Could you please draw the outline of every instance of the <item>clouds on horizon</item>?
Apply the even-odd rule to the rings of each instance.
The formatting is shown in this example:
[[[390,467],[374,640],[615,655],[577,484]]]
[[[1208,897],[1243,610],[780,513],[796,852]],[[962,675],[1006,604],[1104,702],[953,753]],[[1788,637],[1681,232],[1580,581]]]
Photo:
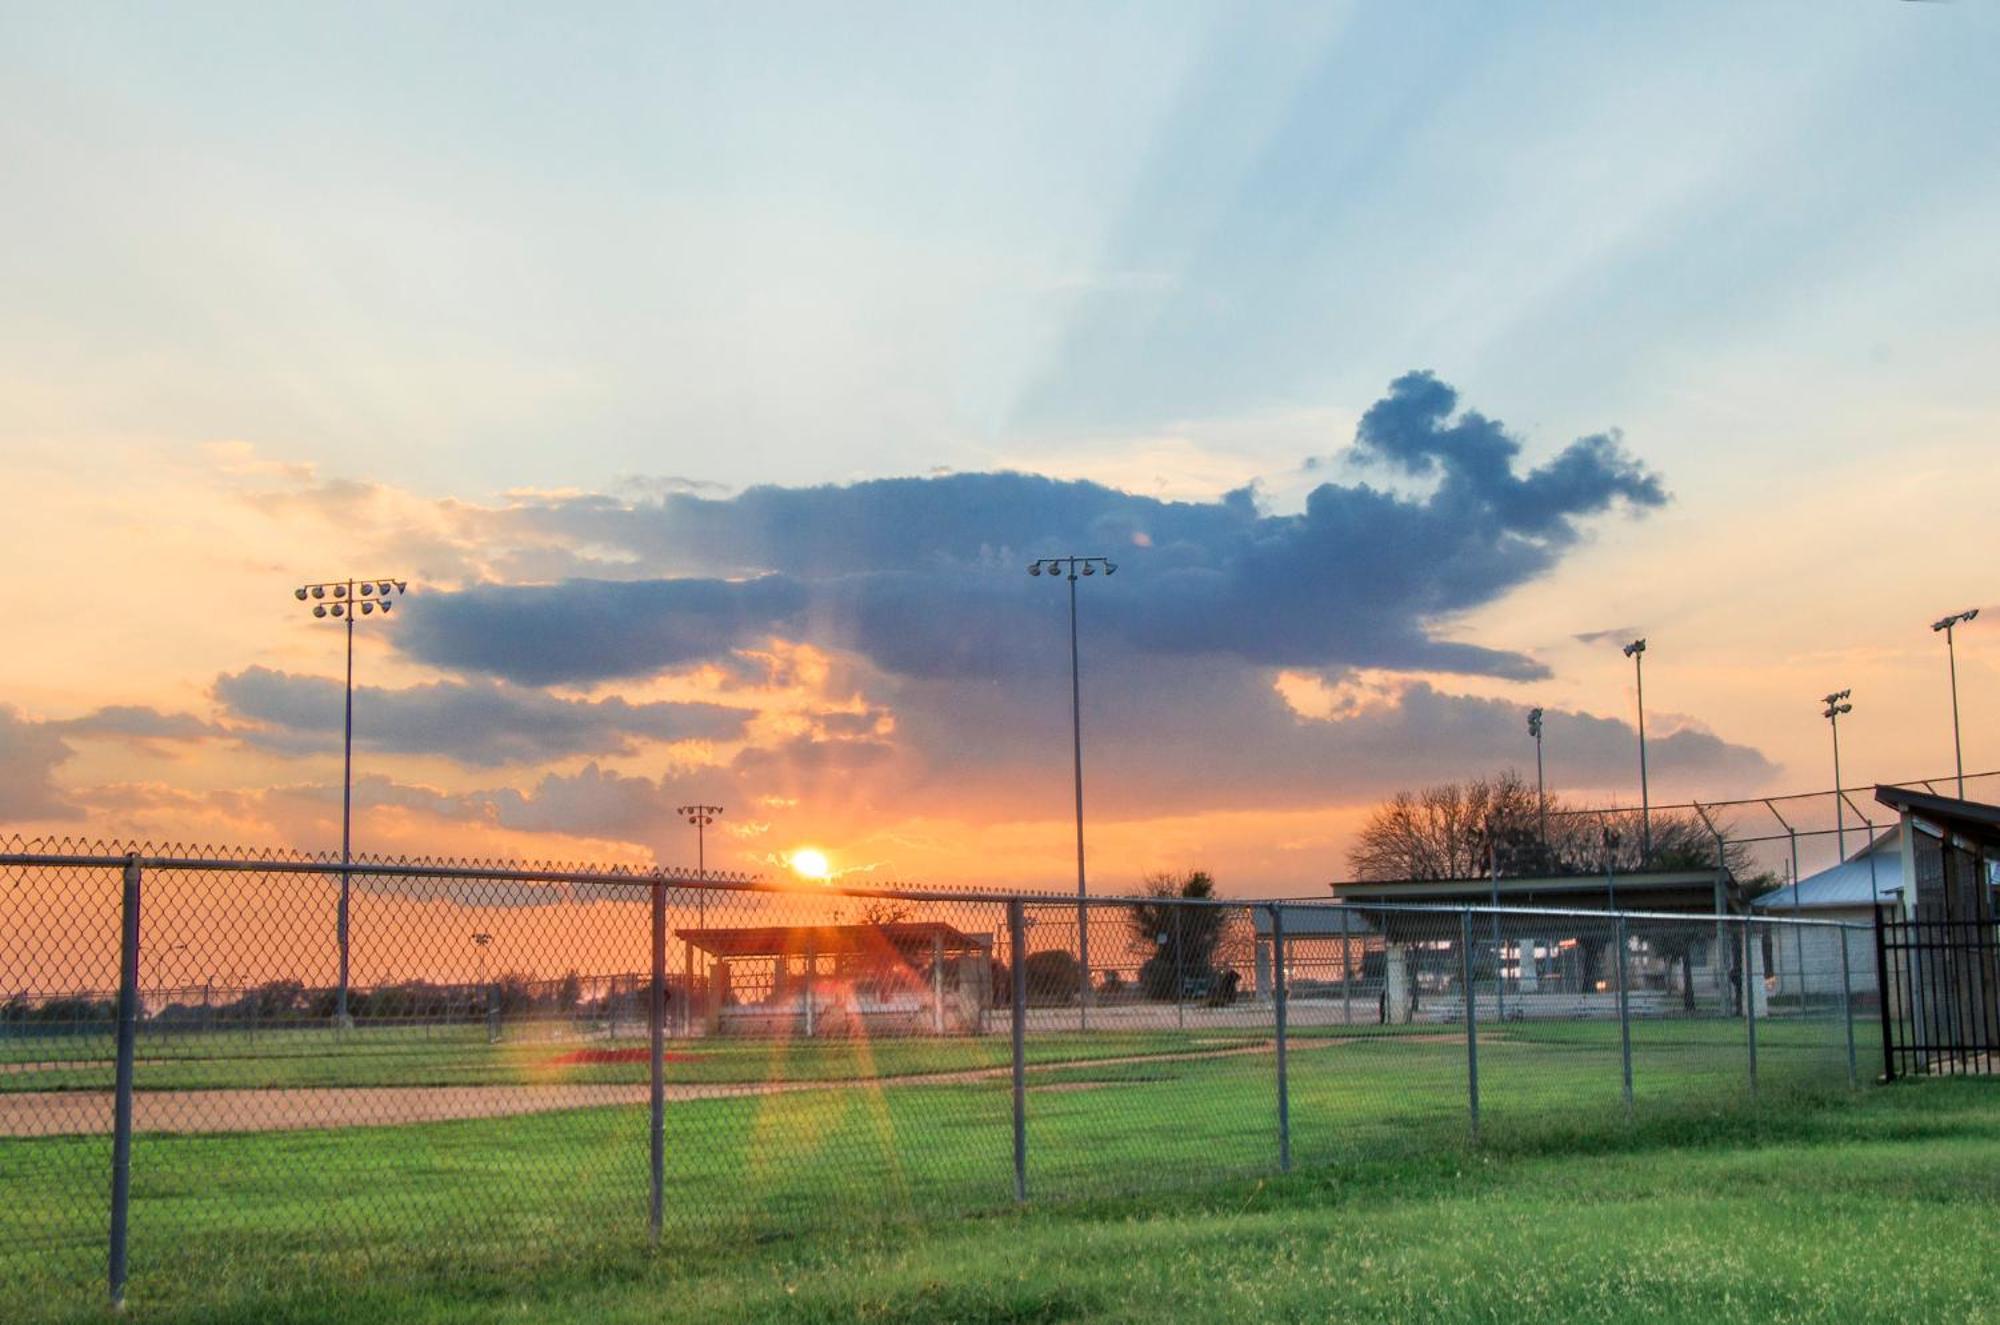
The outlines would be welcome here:
[[[937,823],[985,818],[1064,821],[1070,812],[1066,718],[1008,738],[992,723],[1005,719],[1005,708],[976,709],[958,716],[959,737],[987,743],[983,756],[942,779],[922,755],[936,746],[929,723],[947,721],[920,698],[906,696],[915,715],[900,746],[874,737],[798,738],[767,747],[746,747],[726,764],[649,775],[619,772],[593,762],[573,771],[547,771],[528,784],[446,791],[375,774],[357,780],[355,802],[506,831],[630,843],[677,856],[684,833],[673,807],[691,800],[766,806],[765,816],[787,831],[801,823],[845,822],[879,827],[899,813]],[[1520,706],[1501,701],[1446,694],[1418,681],[1403,688],[1397,701],[1339,721],[1300,719],[1274,695],[1266,702],[1246,690],[1228,699],[1217,714],[1128,731],[1093,746],[1086,757],[1086,798],[1092,816],[1143,819],[1249,809],[1295,810],[1366,799],[1392,786],[1489,773],[1520,763]],[[1631,778],[1636,736],[1623,720],[1552,710],[1547,719],[1552,791]],[[1656,782],[1666,788],[1691,779],[1763,779],[1775,770],[1759,753],[1695,728],[1657,733],[1648,746]],[[337,800],[335,785],[284,788],[286,796]],[[1233,739],[1217,741],[1211,722],[1229,725]],[[1100,716],[1113,723],[1123,717],[1115,704]]]
[[[787,804],[773,820],[876,831],[901,821],[1039,822],[1067,816],[1068,657],[1065,583],[1024,574],[1029,559],[1065,552],[1109,552],[1122,569],[1081,584],[1088,812],[1122,819],[1353,804],[1401,787],[1496,770],[1521,759],[1520,705],[1419,679],[1444,672],[1518,682],[1547,674],[1532,655],[1449,639],[1452,618],[1537,579],[1575,547],[1592,516],[1653,510],[1668,500],[1663,483],[1608,432],[1578,439],[1531,467],[1519,441],[1429,373],[1409,373],[1362,415],[1342,480],[1320,483],[1297,514],[1270,514],[1246,487],[1206,501],[1162,500],[1095,483],[1000,471],[715,495],[684,481],[631,489],[640,495],[512,494],[506,505],[418,504],[392,490],[317,483],[258,495],[297,511],[361,501],[474,570],[465,586],[416,593],[381,636],[407,658],[456,676],[355,692],[358,749],[524,773],[436,790],[399,781],[391,764],[366,802],[452,824],[660,847],[681,800]],[[255,666],[216,677],[213,720],[126,705],[51,724],[21,723],[22,808],[53,818],[135,800],[140,784],[59,791],[52,775],[72,734],[157,744],[217,740],[288,758],[338,753],[342,714],[340,680]],[[1627,722],[1550,709],[1551,785],[1609,787],[1627,782],[1635,736]],[[1758,751],[1691,727],[1652,740],[1655,781],[1740,785],[1776,771]],[[1289,702],[1284,677],[1338,691],[1373,676],[1369,700],[1314,715]],[[685,740],[711,743],[713,754],[651,775],[603,763]],[[662,678],[727,703],[629,700],[618,683]],[[216,803],[239,823],[301,803],[296,789]],[[491,579],[534,563],[564,572],[551,584]]]
[[[439,756],[476,767],[543,762],[575,755],[611,755],[631,752],[642,741],[737,740],[750,716],[745,709],[706,703],[672,702],[632,703],[618,697],[573,700],[530,688],[481,680],[433,682],[399,689],[357,686],[354,731],[357,747],[390,753]],[[342,683],[330,677],[299,676],[258,666],[217,678],[213,696],[239,724],[230,734],[257,748],[290,757],[323,753],[337,743],[343,724]]]
[[[1080,551],[1113,556],[1123,577],[1091,595],[1090,632],[1136,657],[1224,655],[1255,667],[1374,667],[1534,679],[1547,670],[1530,656],[1440,638],[1438,625],[1545,574],[1579,537],[1579,521],[1620,507],[1638,513],[1666,503],[1665,487],[1608,432],[1576,440],[1543,466],[1519,472],[1520,443],[1496,421],[1458,407],[1456,392],[1428,372],[1400,376],[1362,418],[1351,457],[1428,488],[1410,493],[1363,483],[1321,483],[1298,514],[1266,514],[1246,488],[1204,502],[1160,500],[1089,482],[1005,472],[891,479],[801,488],[761,486],[724,499],[675,490],[638,503],[597,495],[553,497],[511,509],[497,531],[597,552],[616,578],[577,576],[552,585],[479,585],[416,599],[396,640],[411,657],[436,666],[528,684],[585,683],[644,676],[780,633],[855,652],[892,675],[988,680],[1030,676],[1060,631],[1050,593],[1022,577],[1028,559]]]
[[[54,726],[24,718],[11,707],[0,706],[0,822],[68,818],[78,809],[57,786],[53,777],[57,767],[75,755]]]

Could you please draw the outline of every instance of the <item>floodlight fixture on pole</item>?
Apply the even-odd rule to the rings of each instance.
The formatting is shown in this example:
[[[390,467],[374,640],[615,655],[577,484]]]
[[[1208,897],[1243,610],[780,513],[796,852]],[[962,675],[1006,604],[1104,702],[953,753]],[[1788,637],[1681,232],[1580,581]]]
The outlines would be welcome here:
[[[698,853],[697,878],[705,878],[705,828],[711,824],[723,813],[724,807],[710,804],[677,805],[676,813],[697,829],[697,847]],[[696,889],[698,912],[697,929],[705,932],[705,889]]]
[[[1642,822],[1641,869],[1648,868],[1651,856],[1650,813],[1643,692],[1643,656],[1647,647],[1647,640],[1640,638],[1623,646],[1623,653],[1634,661],[1638,720],[1637,726],[1640,762],[1642,801]]]
[[[353,716],[353,654],[354,624],[358,616],[388,615],[396,599],[407,592],[407,581],[393,577],[376,577],[368,579],[310,583],[294,589],[295,600],[310,603],[314,619],[343,621],[346,635],[346,661],[343,750],[342,865],[337,913],[338,974],[335,1013],[336,1024],[343,1028],[352,1025],[349,1009],[349,925],[351,882],[351,811]]]
[[[1543,758],[1543,730],[1544,708],[1535,707],[1530,710],[1527,719],[1528,730],[1535,742],[1537,755],[1537,778],[1539,834],[1543,848],[1547,848],[1547,809],[1545,789]]]
[[[1950,671],[1950,682],[1957,791],[1958,799],[1964,799],[1962,746],[1960,738],[1959,711],[1956,681],[1954,631],[1956,626],[1974,620],[1980,611],[1977,607],[1943,617],[1932,625],[1933,632],[1942,632],[1946,636]]]
[[[1081,969],[1080,1020],[1087,1027],[1087,1010],[1092,1000],[1093,985],[1088,957],[1088,922],[1084,840],[1083,795],[1080,723],[1080,657],[1078,639],[1076,583],[1080,579],[1101,572],[1108,577],[1116,573],[1118,566],[1104,556],[1068,556],[1037,559],[1027,569],[1031,576],[1068,580],[1072,681],[1073,752],[1078,909],[1079,965]]]
[[[1846,860],[1844,841],[1844,813],[1842,801],[1838,732],[1838,720],[1841,715],[1852,712],[1853,705],[1848,701],[1851,695],[1851,689],[1844,689],[1824,696],[1823,701],[1826,706],[1822,714],[1830,723],[1832,735],[1834,770],[1837,837],[1841,862]],[[1797,877],[1794,878],[1794,895],[1796,899]]]
[[[493,936],[487,932],[473,932],[470,937],[476,948],[478,958],[477,995],[485,1004],[485,1014],[488,1024],[489,1039],[493,1037],[493,1020],[495,1012],[493,994],[487,978],[487,963],[486,950],[493,940]]]
[[[677,806],[676,811],[686,822],[697,828],[698,862],[697,877],[705,877],[705,828],[711,824],[723,813],[724,807],[719,805],[696,804]]]

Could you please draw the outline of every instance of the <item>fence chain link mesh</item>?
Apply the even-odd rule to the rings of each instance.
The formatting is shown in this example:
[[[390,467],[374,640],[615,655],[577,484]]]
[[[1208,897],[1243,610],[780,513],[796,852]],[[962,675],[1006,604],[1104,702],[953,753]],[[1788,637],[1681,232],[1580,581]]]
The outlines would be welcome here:
[[[336,928],[339,864],[316,857],[13,841],[0,847],[0,1301],[86,1302],[104,1294],[119,1213],[113,1199],[125,876],[137,864],[137,947],[129,1029],[130,1291],[199,1298],[254,1279],[491,1255],[514,1267],[610,1244],[735,1239],[863,1218],[916,1219],[1191,1185],[1294,1166],[1334,1165],[1678,1110],[1708,1112],[1779,1092],[1843,1089],[1880,1059],[1873,937],[1866,928],[1775,918],[1162,899],[774,887],[743,880],[450,862],[363,861],[353,865],[345,1019]]]

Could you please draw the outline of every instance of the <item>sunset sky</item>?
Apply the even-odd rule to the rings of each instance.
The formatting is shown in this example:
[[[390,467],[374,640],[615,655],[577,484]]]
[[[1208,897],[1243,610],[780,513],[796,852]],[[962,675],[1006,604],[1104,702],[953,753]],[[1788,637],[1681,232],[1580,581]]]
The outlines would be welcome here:
[[[1073,879],[1066,596],[1024,568],[1042,555],[1109,554],[1119,574],[1082,583],[1083,715],[1093,886],[1123,892],[1152,870],[1208,866],[1233,894],[1305,893],[1338,875],[1360,814],[1395,788],[1534,764],[1524,711],[1546,706],[1551,789],[1590,801],[1638,801],[1629,638],[1643,634],[1655,800],[1809,790],[1832,781],[1821,694],[1853,688],[1841,753],[1849,783],[1940,775],[1953,765],[1942,613],[1994,606],[1958,635],[1966,768],[2000,768],[2000,164],[2000,8],[1978,4],[1429,5],[589,7],[12,5],[0,14],[0,376],[1,832],[323,848],[339,845],[341,634],[293,599],[297,584],[352,575],[407,578],[408,599],[357,629],[356,848],[669,864],[694,857],[677,803],[722,803],[708,863],[768,872],[809,844],[844,878],[1063,888]]]

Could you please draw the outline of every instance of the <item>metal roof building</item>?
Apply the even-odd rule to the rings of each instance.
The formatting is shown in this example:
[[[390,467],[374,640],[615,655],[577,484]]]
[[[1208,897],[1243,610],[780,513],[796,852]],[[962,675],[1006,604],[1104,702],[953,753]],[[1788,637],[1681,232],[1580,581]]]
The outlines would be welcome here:
[[[1888,829],[1848,859],[1799,881],[1755,898],[1751,903],[1752,910],[1778,914],[1794,911],[1854,910],[1866,912],[1879,903],[1898,903],[1904,886],[1900,827]]]

